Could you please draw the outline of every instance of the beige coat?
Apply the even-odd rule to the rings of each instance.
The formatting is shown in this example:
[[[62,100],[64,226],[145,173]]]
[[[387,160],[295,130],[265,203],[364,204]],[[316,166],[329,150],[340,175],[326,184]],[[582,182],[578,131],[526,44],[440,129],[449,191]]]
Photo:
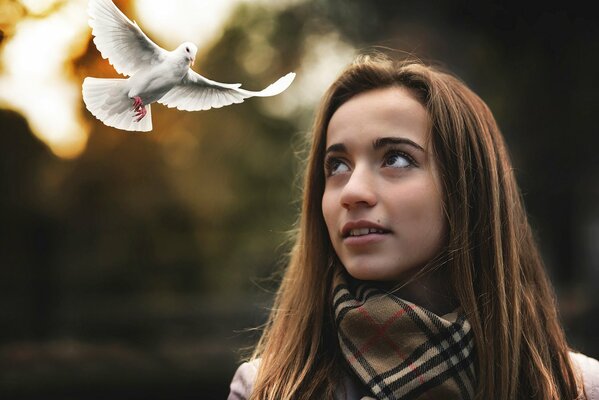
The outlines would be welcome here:
[[[571,353],[571,357],[576,367],[582,375],[587,397],[587,400],[599,400],[599,361],[579,353]],[[230,392],[228,400],[247,400],[251,393],[259,364],[259,359],[253,361],[244,363],[237,369],[230,386]],[[364,400],[373,398],[364,395],[359,385],[349,378],[345,378],[344,385],[345,390],[338,390],[334,400]]]

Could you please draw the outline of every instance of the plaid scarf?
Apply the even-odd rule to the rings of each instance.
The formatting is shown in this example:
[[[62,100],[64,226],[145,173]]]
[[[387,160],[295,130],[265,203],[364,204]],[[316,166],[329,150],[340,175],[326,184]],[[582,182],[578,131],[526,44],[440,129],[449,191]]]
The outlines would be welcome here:
[[[476,382],[474,363],[474,339],[469,322],[458,310],[440,317],[430,311],[367,284],[358,285],[354,291],[342,274],[337,274],[334,283],[333,301],[340,347],[347,362],[355,373],[377,399],[473,399]]]

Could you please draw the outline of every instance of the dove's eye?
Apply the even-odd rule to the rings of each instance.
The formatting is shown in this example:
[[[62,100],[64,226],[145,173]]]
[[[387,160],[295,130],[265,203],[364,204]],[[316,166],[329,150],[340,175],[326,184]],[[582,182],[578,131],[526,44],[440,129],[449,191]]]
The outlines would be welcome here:
[[[189,48],[187,47],[185,48],[186,52],[190,53],[189,52]]]

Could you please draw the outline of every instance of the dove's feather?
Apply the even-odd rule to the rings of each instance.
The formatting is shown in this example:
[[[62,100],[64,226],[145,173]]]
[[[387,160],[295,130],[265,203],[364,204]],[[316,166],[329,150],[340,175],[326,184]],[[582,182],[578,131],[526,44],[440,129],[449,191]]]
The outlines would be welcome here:
[[[110,0],[90,0],[88,8],[89,22],[96,46],[103,58],[107,58],[118,72],[130,77],[140,70],[159,63],[165,59],[168,52],[157,45],[144,34],[137,24],[128,19]]]
[[[131,102],[127,95],[128,88],[126,79],[103,79],[87,77],[83,83],[83,99],[87,108],[92,114],[106,125],[120,129],[130,131],[148,131],[152,130],[152,124],[151,105],[146,105],[147,114],[141,121],[136,122],[135,110],[133,112]]]
[[[211,108],[218,108],[235,103],[242,103],[246,98],[253,97],[264,97],[276,95],[287,89],[295,77],[295,73],[290,73],[284,76],[263,90],[257,92],[245,90],[240,88],[241,84],[226,84],[213,81],[206,78],[191,70],[189,70],[182,83],[177,85],[164,95],[158,102],[172,108],[189,111],[207,110]]]

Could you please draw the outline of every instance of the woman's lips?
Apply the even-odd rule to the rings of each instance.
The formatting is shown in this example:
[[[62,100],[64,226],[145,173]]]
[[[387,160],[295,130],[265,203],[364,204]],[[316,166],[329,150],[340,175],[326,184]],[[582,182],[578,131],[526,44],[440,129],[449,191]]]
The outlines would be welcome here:
[[[365,235],[355,236],[348,236],[343,239],[343,244],[350,247],[355,247],[371,245],[381,242],[387,238],[390,233],[369,233]]]
[[[387,235],[391,233],[391,231],[383,226],[367,220],[360,220],[358,221],[350,221],[344,225],[341,231],[341,236],[344,244],[351,246],[360,246],[377,243],[385,239]]]

